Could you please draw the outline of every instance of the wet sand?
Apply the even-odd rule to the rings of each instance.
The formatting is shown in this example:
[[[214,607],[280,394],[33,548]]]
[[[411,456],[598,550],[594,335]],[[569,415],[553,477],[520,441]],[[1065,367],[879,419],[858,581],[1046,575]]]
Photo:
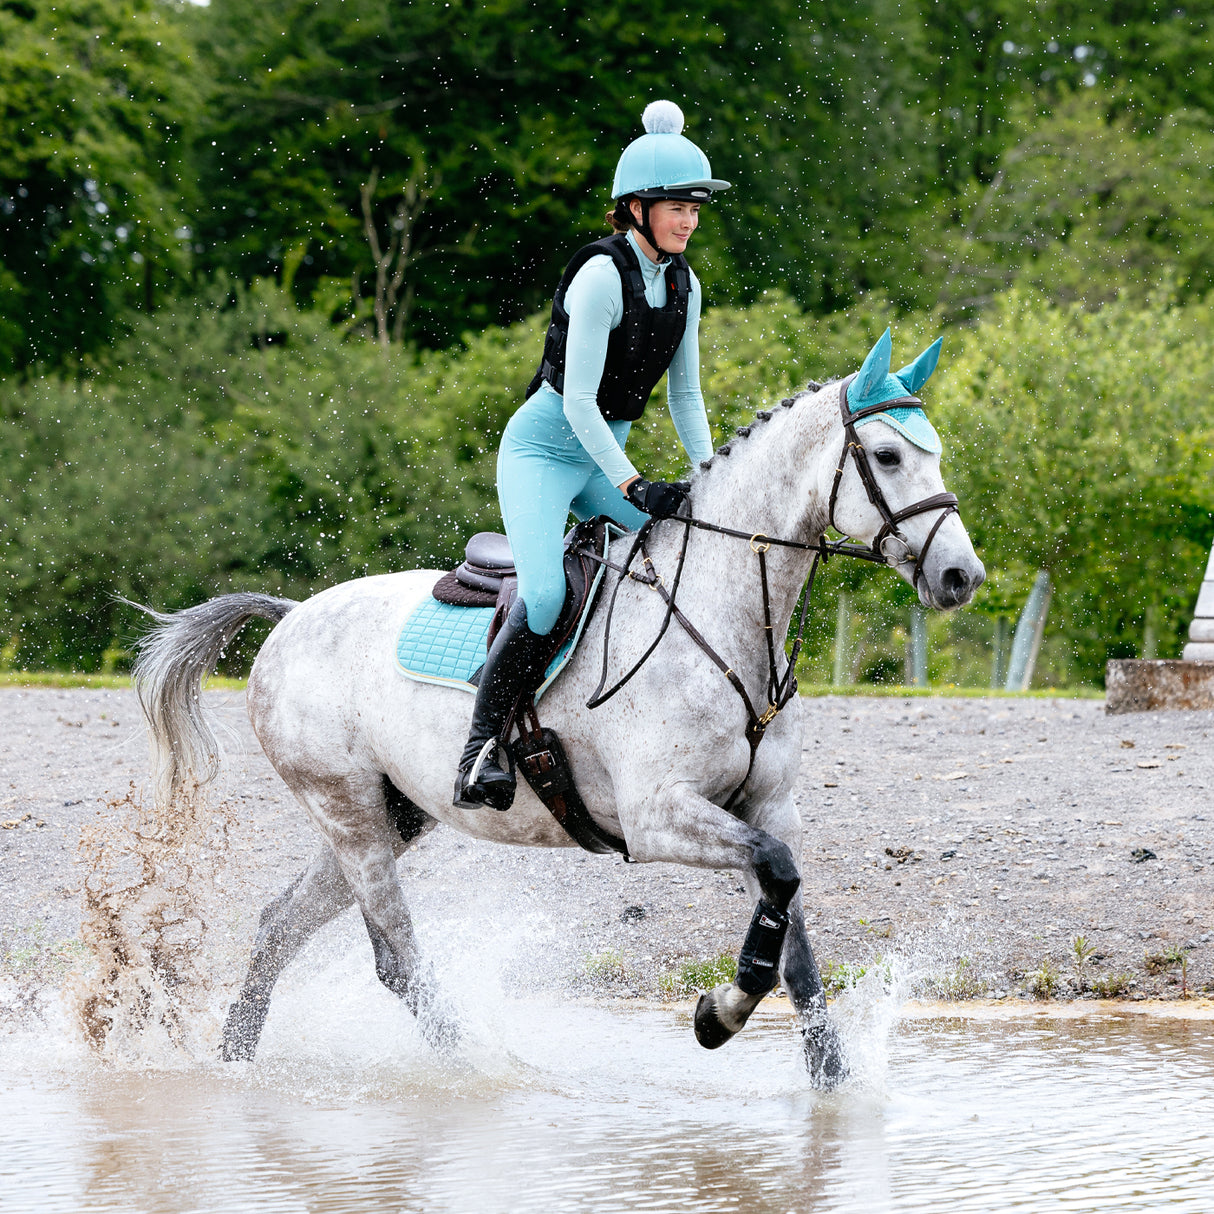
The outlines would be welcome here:
[[[1094,700],[828,697],[810,700],[798,801],[805,824],[803,904],[817,955],[830,973],[890,956],[909,958],[925,995],[1016,997],[1044,985],[1065,999],[1109,979],[1129,998],[1179,998],[1183,974],[1189,992],[1214,992],[1214,712],[1170,712],[1108,717]],[[547,955],[530,979],[618,996],[667,994],[681,963],[736,952],[751,912],[734,874],[624,863],[617,858],[494,847],[439,829],[406,854],[400,867],[424,943],[450,916],[475,916],[484,933],[526,924]],[[80,831],[147,778],[146,746],[133,692],[121,690],[0,687],[0,942],[10,985],[16,953],[26,959],[76,935],[82,872],[75,861]],[[230,737],[226,785],[229,821],[230,982],[263,905],[308,861],[318,841],[250,735],[240,693],[206,693]],[[1081,961],[1074,945],[1079,936],[1091,952]]]

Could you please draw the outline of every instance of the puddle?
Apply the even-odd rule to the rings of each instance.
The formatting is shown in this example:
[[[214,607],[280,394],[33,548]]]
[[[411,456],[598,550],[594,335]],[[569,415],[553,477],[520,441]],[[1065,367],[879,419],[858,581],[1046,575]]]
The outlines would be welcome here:
[[[828,1097],[808,1091],[788,1013],[777,1004],[763,1010],[739,1038],[711,1054],[694,1044],[687,1007],[580,1004],[569,1000],[505,1001],[477,1025],[459,1062],[441,1061],[420,1042],[398,1004],[369,987],[347,992],[347,1008],[318,1016],[314,986],[296,991],[273,1013],[258,1062],[227,1067],[211,1064],[172,1071],[101,1066],[52,1030],[5,1038],[0,1054],[0,1210],[145,1213],[404,1211],[885,1211],[1210,1211],[1214,1206],[1214,1047],[1207,1022],[1101,1013],[1093,1016],[974,1019],[927,1008],[883,1031],[862,1017],[849,1040],[862,1078]]]

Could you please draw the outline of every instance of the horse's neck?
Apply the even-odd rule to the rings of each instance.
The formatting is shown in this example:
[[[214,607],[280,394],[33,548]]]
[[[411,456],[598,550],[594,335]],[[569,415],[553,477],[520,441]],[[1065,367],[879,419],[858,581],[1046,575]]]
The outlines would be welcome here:
[[[777,409],[769,421],[755,423],[748,436],[732,440],[727,457],[718,453],[693,484],[692,513],[702,521],[737,531],[812,544],[826,528],[828,508],[822,490],[827,449],[832,437],[831,417],[813,397],[804,396],[794,406]],[[679,597],[681,602],[710,604],[714,615],[757,643],[756,654],[766,661],[766,647],[762,631],[767,623],[758,558],[748,540],[692,529]],[[792,614],[813,555],[802,549],[773,545],[765,552],[771,621],[778,642],[786,636]],[[672,528],[665,541],[672,550],[678,546]]]

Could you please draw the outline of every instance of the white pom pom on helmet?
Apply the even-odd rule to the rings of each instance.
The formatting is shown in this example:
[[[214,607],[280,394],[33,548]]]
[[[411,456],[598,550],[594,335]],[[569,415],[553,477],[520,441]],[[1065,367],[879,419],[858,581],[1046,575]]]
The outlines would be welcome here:
[[[682,135],[684,116],[678,105],[668,99],[650,102],[643,113],[642,122],[646,133],[632,142],[624,151],[618,163],[612,188],[612,198],[634,196],[644,199],[671,199],[700,202],[707,201],[714,192],[729,188],[730,182],[713,178],[708,159],[696,145]]]

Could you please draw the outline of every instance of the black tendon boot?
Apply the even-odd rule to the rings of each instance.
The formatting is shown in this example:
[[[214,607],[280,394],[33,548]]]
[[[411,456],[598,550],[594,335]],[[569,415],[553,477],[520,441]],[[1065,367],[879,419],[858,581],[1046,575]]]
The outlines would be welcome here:
[[[498,760],[498,740],[508,714],[521,693],[534,690],[543,676],[551,638],[533,634],[527,625],[526,605],[517,598],[489,651],[481,674],[468,740],[459,763],[454,794],[454,806],[466,809],[487,805],[499,811],[509,810],[515,794],[515,779],[508,766],[504,770]]]

